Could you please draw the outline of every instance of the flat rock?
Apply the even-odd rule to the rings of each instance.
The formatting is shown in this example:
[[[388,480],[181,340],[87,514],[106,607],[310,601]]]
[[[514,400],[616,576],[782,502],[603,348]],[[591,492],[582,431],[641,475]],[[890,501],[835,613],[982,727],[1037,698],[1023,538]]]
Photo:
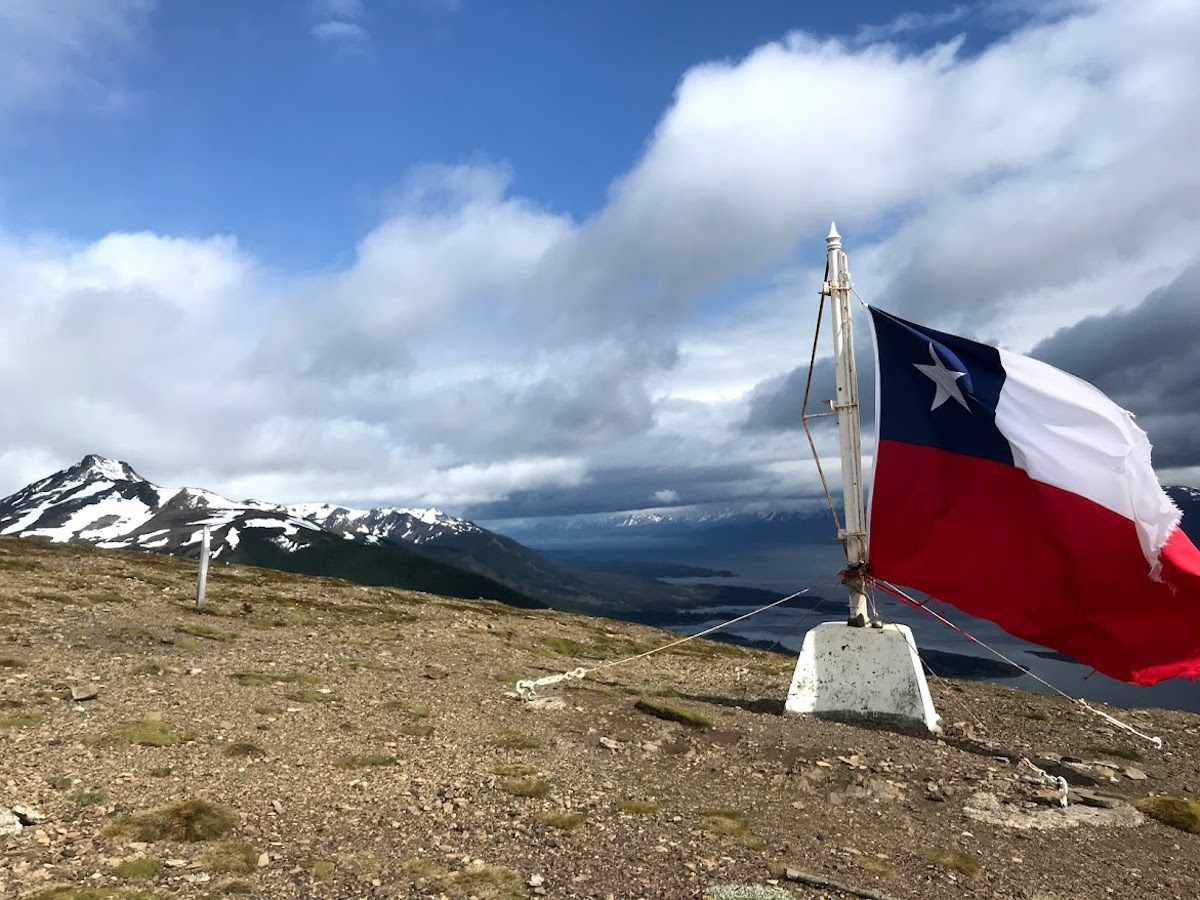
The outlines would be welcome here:
[[[9,836],[19,834],[22,829],[22,824],[17,815],[8,809],[4,808],[0,808],[0,836]]]
[[[89,684],[83,684],[79,685],[72,685],[69,690],[72,701],[80,702],[95,699],[98,695],[98,689],[95,685]]]
[[[1131,806],[1123,804],[1115,808],[1096,808],[1084,805],[1072,805],[1065,808],[1027,809],[1002,803],[997,795],[986,792],[978,792],[967,799],[963,812],[968,818],[991,825],[1023,831],[1057,830],[1083,826],[1104,827],[1129,827],[1141,825],[1146,821],[1144,816]]]

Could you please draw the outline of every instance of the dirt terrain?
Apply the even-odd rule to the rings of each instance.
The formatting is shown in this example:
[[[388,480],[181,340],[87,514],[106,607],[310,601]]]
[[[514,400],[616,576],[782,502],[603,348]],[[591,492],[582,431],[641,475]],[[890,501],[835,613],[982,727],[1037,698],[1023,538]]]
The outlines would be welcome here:
[[[268,898],[771,898],[848,896],[790,880],[789,868],[889,898],[1197,898],[1200,894],[1200,839],[1194,806],[1175,804],[1169,825],[1131,805],[1155,794],[1193,800],[1200,785],[1200,716],[1157,710],[1119,712],[1165,742],[1162,750],[1127,737],[1065,700],[990,685],[932,680],[935,704],[948,725],[943,738],[780,715],[795,658],[700,641],[539,690],[543,701],[526,704],[512,692],[515,681],[623,659],[677,637],[642,626],[229,566],[212,569],[208,610],[193,609],[194,564],[166,558],[4,538],[0,548],[0,897],[112,900],[246,896]],[[1057,807],[1058,793],[1016,762],[1024,756],[1071,783],[1067,810]]]

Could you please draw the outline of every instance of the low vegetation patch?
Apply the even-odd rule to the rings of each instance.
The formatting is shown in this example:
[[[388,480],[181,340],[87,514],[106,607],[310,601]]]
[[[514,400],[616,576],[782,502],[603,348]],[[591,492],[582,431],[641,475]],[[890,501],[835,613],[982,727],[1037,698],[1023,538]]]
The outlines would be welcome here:
[[[741,811],[725,808],[707,808],[699,811],[701,817],[700,824],[701,829],[708,832],[736,839],[749,849],[763,849],[766,845],[752,833],[745,814]]]
[[[239,683],[245,686],[264,686],[279,683],[310,685],[319,684],[323,679],[319,676],[314,674],[297,672],[281,673],[268,673],[253,671],[233,673],[231,677]]]
[[[505,778],[501,783],[501,789],[516,796],[531,798],[543,798],[550,793],[551,787],[547,782],[531,778]]]
[[[629,814],[642,815],[654,814],[660,811],[661,807],[658,802],[646,800],[624,800],[617,803],[617,809],[621,812]]]
[[[221,837],[234,827],[237,818],[229,808],[199,799],[191,799],[163,806],[150,811],[120,817],[104,832],[107,837],[119,840],[152,842],[159,841],[198,842],[213,840]]]
[[[479,900],[525,900],[528,896],[524,881],[520,875],[513,870],[497,866],[476,863],[439,880],[439,886],[443,893],[454,900],[465,900],[473,897]]]
[[[89,887],[70,885],[58,885],[44,888],[26,896],[26,900],[165,900],[164,895],[150,890],[110,887]]]
[[[577,813],[555,812],[539,812],[534,815],[535,821],[542,825],[559,830],[576,830],[585,820],[584,815]]]
[[[412,718],[417,719],[429,717],[429,711],[427,707],[405,701],[392,701],[387,704],[387,708],[400,711]]]
[[[1136,801],[1134,805],[1142,813],[1167,825],[1192,834],[1200,834],[1200,802],[1186,799],[1167,796],[1153,796]]]
[[[326,881],[333,877],[336,870],[336,864],[330,860],[308,860],[303,864],[303,868],[307,869],[315,880],[322,881]]]
[[[927,849],[924,854],[926,859],[946,869],[971,878],[977,877],[982,870],[982,866],[974,857],[955,850],[935,847]]]
[[[434,731],[433,726],[408,723],[400,726],[400,732],[406,735],[416,737],[428,737],[432,735]]]
[[[136,857],[118,862],[111,871],[118,877],[128,880],[149,880],[158,876],[164,867],[162,861],[152,857]]]
[[[110,728],[102,742],[106,743],[158,747],[167,747],[176,745],[184,739],[184,735],[169,721],[148,719],[120,724]]]
[[[197,856],[196,861],[199,866],[210,873],[238,875],[251,873],[255,870],[259,854],[255,848],[243,842],[231,841],[223,841],[207,847]]]
[[[65,799],[75,808],[79,809],[106,804],[108,801],[108,796],[105,791],[98,789],[90,790],[76,790],[67,795]]]
[[[29,713],[19,713],[14,715],[0,716],[0,731],[20,729],[31,727],[38,725],[42,720],[40,715]]]
[[[539,770],[534,766],[523,764],[503,764],[494,766],[488,771],[493,775],[509,777],[529,777],[537,775]]]
[[[27,668],[27,663],[23,660],[13,657],[0,657],[0,669],[23,669]]]
[[[1090,745],[1084,747],[1083,750],[1088,753],[1099,757],[1120,759],[1130,761],[1140,761],[1142,757],[1141,753],[1135,749],[1123,746]]]
[[[729,884],[712,886],[706,890],[703,896],[704,900],[794,900],[794,894],[784,889],[768,885],[749,885]]]
[[[201,623],[185,623],[178,626],[177,630],[182,633],[209,640],[226,642],[234,639],[234,635],[217,627]]]
[[[881,878],[892,878],[896,873],[895,867],[885,860],[875,859],[868,857],[859,858],[859,867],[864,871]]]
[[[148,660],[136,666],[131,670],[131,674],[137,676],[158,676],[164,673],[164,668],[157,660]]]
[[[635,708],[640,711],[663,720],[678,722],[692,728],[703,729],[709,729],[713,727],[712,720],[701,714],[676,706],[651,699],[641,698],[635,704]]]
[[[379,755],[348,755],[340,758],[335,765],[341,768],[354,769],[393,765],[396,761],[395,756]]]

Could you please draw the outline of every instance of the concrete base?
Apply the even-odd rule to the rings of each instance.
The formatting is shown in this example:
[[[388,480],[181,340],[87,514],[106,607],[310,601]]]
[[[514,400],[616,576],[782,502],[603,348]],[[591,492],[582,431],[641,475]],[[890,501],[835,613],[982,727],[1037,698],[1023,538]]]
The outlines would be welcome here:
[[[938,731],[940,717],[936,714],[910,629],[903,625],[889,624],[879,628],[850,626],[840,622],[825,622],[809,630],[805,637],[785,706],[785,714],[880,718]]]

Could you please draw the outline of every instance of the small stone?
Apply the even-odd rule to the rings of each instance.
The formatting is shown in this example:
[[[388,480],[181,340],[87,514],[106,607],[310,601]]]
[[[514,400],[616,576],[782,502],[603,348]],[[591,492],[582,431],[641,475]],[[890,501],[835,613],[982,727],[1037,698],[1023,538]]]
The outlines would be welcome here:
[[[265,867],[269,865],[270,858],[268,853],[264,852],[265,853],[260,854],[257,861],[257,866],[261,868]]]
[[[276,813],[282,813],[283,809],[281,802],[276,799],[271,801],[271,805],[273,809]]]
[[[1134,767],[1126,767],[1123,771],[1125,776],[1131,780],[1138,781],[1145,780],[1148,778],[1147,774],[1143,771]]]
[[[70,687],[70,694],[72,701],[81,702],[95,699],[98,695],[98,690],[93,684],[85,684],[83,685],[74,685]]]
[[[425,667],[424,676],[429,679],[438,680],[447,678],[451,672],[445,667],[438,664],[430,664]]]
[[[531,887],[539,887],[543,885],[545,881],[544,875],[536,874],[532,874],[528,880],[527,884]]]
[[[621,742],[603,736],[599,738],[599,744],[607,749],[615,752],[621,748]]]

